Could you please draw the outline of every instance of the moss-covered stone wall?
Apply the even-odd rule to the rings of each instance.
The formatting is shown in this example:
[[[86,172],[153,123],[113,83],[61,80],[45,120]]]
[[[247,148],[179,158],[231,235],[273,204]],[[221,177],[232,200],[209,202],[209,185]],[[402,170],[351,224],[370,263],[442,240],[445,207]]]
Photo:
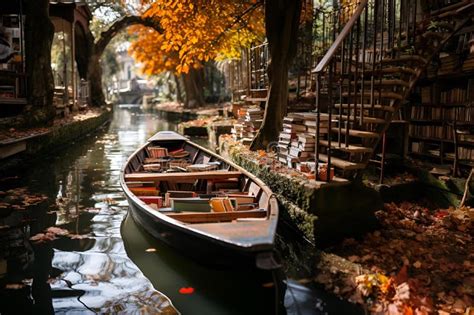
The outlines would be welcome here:
[[[380,194],[376,191],[358,182],[350,182],[320,185],[313,181],[283,173],[278,172],[266,165],[262,165],[248,155],[241,152],[240,147],[222,140],[220,147],[220,153],[257,176],[267,184],[277,196],[284,196],[284,201],[280,200],[284,210],[305,236],[323,246],[336,242],[345,237],[350,237],[359,235],[375,228],[377,222],[374,215],[375,211],[382,209],[383,203]],[[295,206],[289,206],[289,202]]]
[[[0,163],[0,176],[6,176],[9,174],[14,174],[15,169],[24,166],[24,161],[36,158],[47,153],[53,152],[70,143],[89,134],[110,120],[112,116],[112,110],[106,110],[97,116],[78,121],[71,122],[63,125],[52,127],[50,131],[46,134],[20,141],[26,141],[26,151],[6,159]]]
[[[35,155],[54,150],[61,146],[65,145],[94,131],[99,127],[111,119],[112,114],[112,110],[105,110],[103,113],[95,117],[90,118],[65,124],[61,126],[53,127],[51,131],[44,135],[30,139],[27,143],[27,155]]]

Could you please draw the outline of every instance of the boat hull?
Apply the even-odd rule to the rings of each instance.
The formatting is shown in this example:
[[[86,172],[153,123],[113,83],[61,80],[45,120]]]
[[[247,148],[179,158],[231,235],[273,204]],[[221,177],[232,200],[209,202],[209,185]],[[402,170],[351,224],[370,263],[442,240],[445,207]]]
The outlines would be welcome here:
[[[259,254],[272,253],[272,246],[258,251],[247,251],[239,247],[232,247],[227,244],[218,243],[211,239],[204,238],[202,235],[192,233],[188,230],[180,229],[175,225],[170,224],[149,213],[149,212],[129,199],[129,212],[136,223],[149,234],[156,239],[176,249],[181,253],[203,264],[217,266],[240,266],[244,265],[250,267],[257,266],[257,259]]]

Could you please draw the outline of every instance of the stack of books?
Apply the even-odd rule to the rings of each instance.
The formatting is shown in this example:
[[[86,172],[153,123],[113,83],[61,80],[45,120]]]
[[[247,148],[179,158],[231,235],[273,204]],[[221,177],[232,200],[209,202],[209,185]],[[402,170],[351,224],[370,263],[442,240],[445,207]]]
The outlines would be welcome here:
[[[283,119],[283,130],[280,132],[278,146],[278,160],[283,163],[289,166],[298,158],[293,155],[290,153],[296,154],[295,148],[296,150],[298,147],[298,133],[306,133],[306,128],[303,122],[302,116],[296,113],[291,113]]]
[[[251,142],[256,135],[261,126],[263,122],[263,118],[264,112],[260,107],[251,107],[247,108],[245,119],[243,123],[244,127],[245,135],[243,138],[244,143],[247,142]]]
[[[292,113],[283,119],[283,129],[279,136],[278,151],[278,160],[290,167],[299,167],[300,163],[309,160],[314,159],[314,154],[316,142],[317,124],[317,113],[313,112],[308,112],[304,113]],[[326,138],[330,127],[328,114],[321,113],[319,127],[320,137]]]
[[[237,122],[232,129],[231,132],[233,136],[234,140],[239,140],[243,138],[244,136],[244,123],[246,115],[247,109],[246,107],[240,107],[237,111]]]
[[[263,118],[264,112],[260,107],[254,106],[244,107],[238,109],[237,114],[237,122],[232,129],[231,132],[233,135],[234,140],[240,140],[247,144],[251,142],[256,135],[263,122]]]

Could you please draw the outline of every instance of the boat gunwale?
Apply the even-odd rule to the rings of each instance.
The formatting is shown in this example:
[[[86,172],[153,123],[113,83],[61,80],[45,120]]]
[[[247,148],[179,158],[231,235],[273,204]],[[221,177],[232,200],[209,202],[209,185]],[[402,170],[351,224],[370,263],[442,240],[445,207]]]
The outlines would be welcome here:
[[[213,152],[197,144],[186,138],[182,139],[158,140],[152,140],[153,136],[128,157],[120,172],[120,183],[127,198],[133,201],[135,206],[145,211],[152,216],[158,219],[160,222],[187,234],[191,234],[207,240],[227,246],[235,247],[235,249],[250,251],[252,252],[272,250],[276,232],[276,228],[279,212],[278,204],[275,195],[265,183],[257,177],[243,168]],[[267,227],[270,232],[262,239],[266,240],[271,239],[271,242],[257,242],[241,243],[224,239],[215,234],[207,233],[201,230],[193,228],[191,224],[185,224],[178,220],[169,217],[165,214],[158,211],[152,208],[146,204],[130,191],[125,180],[125,170],[133,158],[140,152],[146,149],[147,146],[153,143],[158,143],[165,141],[182,141],[213,157],[225,162],[251,180],[268,195],[267,214],[267,220],[261,222],[269,221],[271,225]]]

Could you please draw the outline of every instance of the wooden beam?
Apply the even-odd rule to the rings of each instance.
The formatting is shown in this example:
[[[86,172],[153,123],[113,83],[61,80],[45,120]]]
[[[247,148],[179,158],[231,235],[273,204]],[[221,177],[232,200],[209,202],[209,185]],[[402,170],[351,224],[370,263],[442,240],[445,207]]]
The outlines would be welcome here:
[[[238,178],[243,174],[238,171],[208,171],[206,172],[194,172],[172,173],[137,173],[125,174],[125,181],[169,181],[192,180],[202,179],[211,180],[216,180],[234,178]]]
[[[264,218],[268,215],[266,211],[256,210],[251,210],[247,211],[223,212],[185,213],[173,213],[167,214],[168,217],[187,223],[206,223],[226,221],[230,221],[235,220],[241,218]]]

